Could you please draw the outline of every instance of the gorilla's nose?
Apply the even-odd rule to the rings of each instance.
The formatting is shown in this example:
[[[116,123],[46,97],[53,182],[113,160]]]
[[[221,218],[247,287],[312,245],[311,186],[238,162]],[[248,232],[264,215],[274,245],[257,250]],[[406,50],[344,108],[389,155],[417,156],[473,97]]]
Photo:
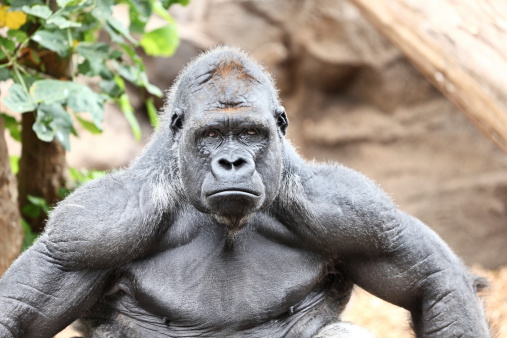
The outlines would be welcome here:
[[[215,177],[217,179],[221,181],[240,181],[248,179],[252,176],[255,169],[254,161],[250,157],[231,154],[232,155],[226,155],[218,156],[213,159],[211,163],[211,167],[212,173]]]

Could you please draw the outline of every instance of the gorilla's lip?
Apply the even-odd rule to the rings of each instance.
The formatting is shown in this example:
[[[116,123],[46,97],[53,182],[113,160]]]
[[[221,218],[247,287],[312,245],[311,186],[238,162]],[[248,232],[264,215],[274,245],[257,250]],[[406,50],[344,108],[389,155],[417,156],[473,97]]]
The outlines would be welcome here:
[[[221,196],[230,195],[245,195],[257,197],[260,197],[261,194],[255,191],[249,189],[239,188],[227,188],[229,189],[224,189],[213,191],[207,194],[207,197]]]

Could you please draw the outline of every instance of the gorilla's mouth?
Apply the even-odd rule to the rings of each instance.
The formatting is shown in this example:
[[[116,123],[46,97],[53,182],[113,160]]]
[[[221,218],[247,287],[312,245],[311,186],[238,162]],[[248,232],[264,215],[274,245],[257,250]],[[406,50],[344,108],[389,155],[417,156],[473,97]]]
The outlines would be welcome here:
[[[243,189],[233,188],[231,189],[225,189],[213,191],[212,192],[207,194],[206,196],[209,197],[230,196],[228,195],[242,195],[252,197],[260,197],[261,193],[248,189]]]

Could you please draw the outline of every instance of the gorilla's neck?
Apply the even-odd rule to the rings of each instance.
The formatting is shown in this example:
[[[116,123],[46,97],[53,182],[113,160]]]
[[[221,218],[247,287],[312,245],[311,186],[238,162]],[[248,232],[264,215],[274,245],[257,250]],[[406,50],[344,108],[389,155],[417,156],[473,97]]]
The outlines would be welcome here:
[[[307,166],[304,159],[303,160],[289,142],[285,139],[283,158],[283,167],[280,188],[278,193],[270,208],[277,216],[284,218],[288,215],[292,215],[297,219],[297,223],[306,222],[310,221],[313,217],[311,208],[308,204],[308,200],[306,194],[303,184],[304,178],[307,174],[299,169]]]
[[[233,216],[229,217],[213,214],[213,216],[220,224],[224,225],[226,229],[229,237],[233,239],[236,235],[244,229],[244,227],[248,220],[251,216],[251,214],[248,214],[244,216],[240,217],[235,217]]]

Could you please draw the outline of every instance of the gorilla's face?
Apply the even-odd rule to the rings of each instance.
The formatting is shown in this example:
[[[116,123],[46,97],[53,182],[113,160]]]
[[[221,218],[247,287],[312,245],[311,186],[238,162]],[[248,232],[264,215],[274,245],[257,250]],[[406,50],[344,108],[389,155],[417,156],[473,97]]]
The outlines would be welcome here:
[[[193,111],[185,123],[180,140],[180,172],[185,190],[190,201],[198,210],[215,215],[223,223],[234,230],[240,227],[247,216],[271,203],[277,194],[280,185],[282,164],[281,139],[273,112],[268,110],[251,106],[236,106],[223,109]]]

